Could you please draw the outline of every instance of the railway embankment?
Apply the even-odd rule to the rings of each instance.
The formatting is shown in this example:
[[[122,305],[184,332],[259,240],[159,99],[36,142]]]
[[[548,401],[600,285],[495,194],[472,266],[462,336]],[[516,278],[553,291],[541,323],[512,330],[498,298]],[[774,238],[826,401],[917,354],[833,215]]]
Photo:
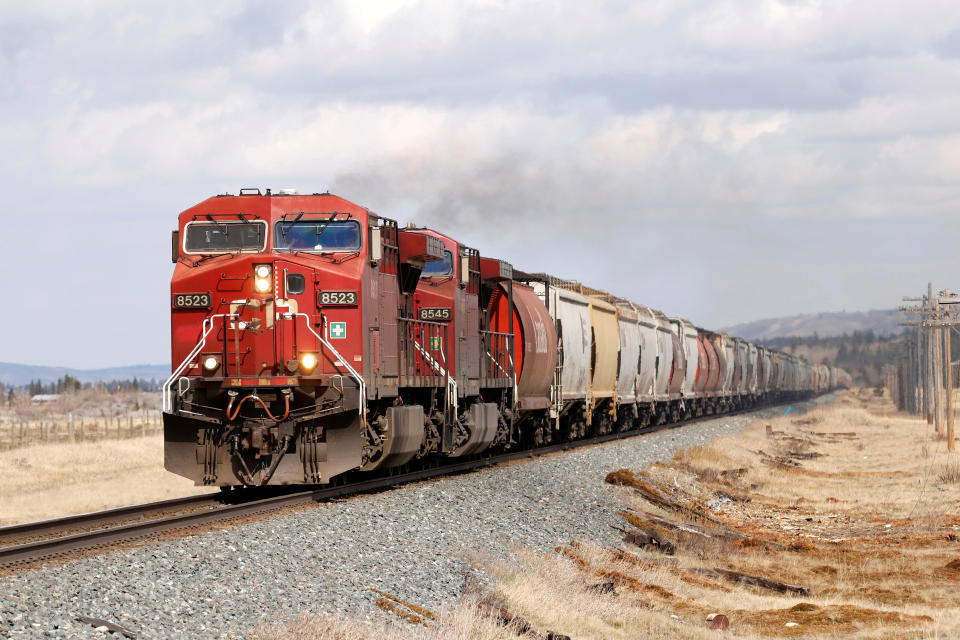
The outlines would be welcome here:
[[[615,546],[575,538],[556,549],[556,560],[528,565],[529,572],[500,578],[501,595],[511,609],[538,623],[580,637],[636,637],[623,630],[641,628],[651,637],[707,637],[718,628],[738,637],[871,638],[960,637],[960,463],[925,422],[894,412],[889,402],[874,398],[872,392],[841,397],[840,402],[800,414],[755,422],[741,433],[679,452],[670,462],[612,470],[605,480],[622,488],[623,507],[617,513],[623,538]],[[527,594],[542,589],[546,601],[558,599],[555,584],[586,594],[592,604],[580,607],[576,616],[537,605]]]
[[[223,529],[95,555],[0,578],[0,637],[103,637],[92,625],[76,620],[82,617],[119,624],[142,638],[191,638],[263,636],[284,620],[320,620],[341,620],[349,626],[366,621],[376,625],[398,621],[390,605],[405,611],[403,601],[433,612],[456,612],[463,602],[497,590],[503,566],[523,566],[521,559],[531,554],[553,560],[555,548],[576,539],[611,548],[619,544],[620,533],[610,526],[621,507],[623,489],[602,482],[610,469],[638,468],[671,458],[675,451],[706,444],[718,435],[737,433],[759,416],[775,415],[776,409],[759,412],[704,421],[635,438],[395,489],[374,495],[359,496]],[[459,615],[475,619],[474,610]]]
[[[870,393],[841,395],[839,402],[797,414],[755,421],[738,433],[721,433],[707,445],[694,445],[652,463],[638,459],[626,465],[613,464],[605,477],[608,486],[617,487],[618,501],[596,524],[614,525],[615,540],[586,525],[549,552],[518,539],[510,555],[481,563],[491,582],[453,610],[427,615],[408,607],[397,614],[420,625],[393,632],[393,637],[508,637],[526,626],[547,638],[546,629],[575,638],[712,638],[722,631],[727,638],[950,638],[960,636],[960,465],[924,422],[894,412],[890,404]],[[350,623],[328,617],[304,616],[290,623],[260,629],[262,640],[347,637]],[[506,615],[523,621],[509,629],[498,625]],[[372,631],[348,636],[376,638],[383,630]]]

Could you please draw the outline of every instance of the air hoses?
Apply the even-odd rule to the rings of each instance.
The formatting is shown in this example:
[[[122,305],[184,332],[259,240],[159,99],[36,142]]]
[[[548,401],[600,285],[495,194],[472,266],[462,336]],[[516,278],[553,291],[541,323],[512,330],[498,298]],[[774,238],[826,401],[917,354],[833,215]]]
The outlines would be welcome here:
[[[237,417],[244,402],[251,398],[259,402],[265,412],[270,419],[277,423],[281,423],[289,417],[290,409],[290,393],[286,391],[283,393],[285,401],[285,410],[283,416],[278,419],[272,415],[266,403],[259,397],[253,394],[245,396],[233,407],[236,400],[236,396],[232,397],[226,409],[226,417],[228,421],[234,421]]]

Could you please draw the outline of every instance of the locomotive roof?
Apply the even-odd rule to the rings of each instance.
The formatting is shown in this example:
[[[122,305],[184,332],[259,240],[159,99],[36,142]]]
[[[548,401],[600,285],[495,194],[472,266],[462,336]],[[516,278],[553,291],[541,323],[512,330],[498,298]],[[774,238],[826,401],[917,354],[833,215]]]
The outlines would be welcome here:
[[[258,189],[242,189],[239,194],[224,193],[215,195],[181,212],[181,219],[192,216],[213,215],[233,215],[242,214],[264,218],[278,211],[283,212],[285,207],[289,207],[290,211],[308,209],[305,213],[331,213],[335,211],[355,215],[366,215],[379,218],[377,214],[364,207],[342,197],[329,192],[305,194],[286,192],[273,192],[268,189],[263,193]],[[246,209],[238,212],[238,204]]]

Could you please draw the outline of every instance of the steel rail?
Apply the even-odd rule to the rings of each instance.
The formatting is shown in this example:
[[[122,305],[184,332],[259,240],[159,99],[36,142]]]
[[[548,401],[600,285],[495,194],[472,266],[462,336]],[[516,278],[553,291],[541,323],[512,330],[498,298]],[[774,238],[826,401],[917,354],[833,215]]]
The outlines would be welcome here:
[[[158,513],[186,506],[190,506],[207,502],[216,503],[222,496],[218,493],[208,493],[158,501],[154,502],[123,506],[100,511],[76,514],[38,521],[9,525],[0,527],[0,542],[14,538],[19,538],[51,532],[104,524],[114,521]]]
[[[0,548],[0,569],[19,564],[54,558],[63,554],[123,543],[154,534],[210,524],[221,521],[258,514],[286,507],[393,488],[402,485],[479,469],[517,460],[535,458],[582,447],[635,437],[700,422],[727,418],[773,407],[777,402],[721,414],[688,418],[680,421],[591,437],[578,440],[442,464],[401,474],[382,476],[337,486],[331,486],[182,514],[128,523],[114,527],[91,530]],[[220,494],[205,494],[198,496],[156,502],[0,528],[0,533],[9,537],[11,531],[28,532],[48,531],[95,520],[99,515],[111,519],[160,511],[173,507],[220,498]]]

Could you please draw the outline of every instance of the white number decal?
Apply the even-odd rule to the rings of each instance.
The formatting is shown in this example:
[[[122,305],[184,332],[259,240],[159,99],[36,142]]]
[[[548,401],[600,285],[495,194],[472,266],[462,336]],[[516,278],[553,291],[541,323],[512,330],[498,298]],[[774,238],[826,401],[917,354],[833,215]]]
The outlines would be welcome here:
[[[420,320],[435,321],[449,321],[452,317],[450,308],[420,308],[419,315]]]
[[[320,305],[356,305],[358,300],[357,292],[353,291],[325,291],[318,294],[318,300]]]
[[[210,306],[210,293],[203,293],[201,294],[178,294],[174,296],[173,304],[174,308],[204,308]]]

